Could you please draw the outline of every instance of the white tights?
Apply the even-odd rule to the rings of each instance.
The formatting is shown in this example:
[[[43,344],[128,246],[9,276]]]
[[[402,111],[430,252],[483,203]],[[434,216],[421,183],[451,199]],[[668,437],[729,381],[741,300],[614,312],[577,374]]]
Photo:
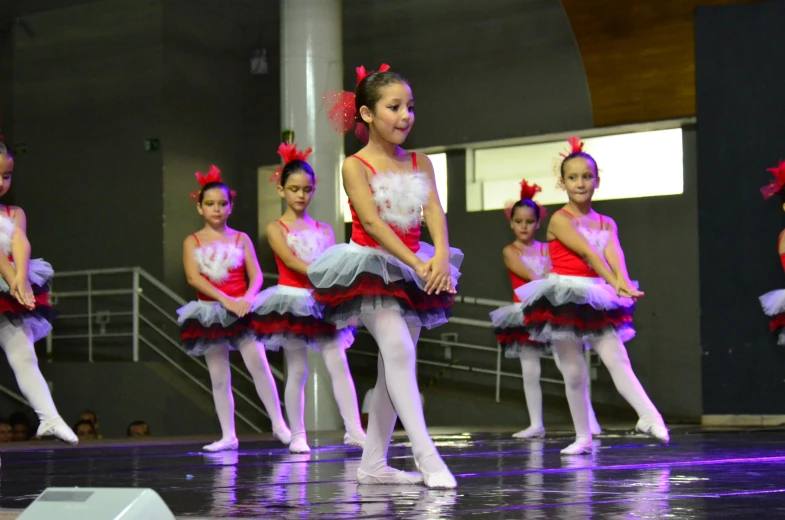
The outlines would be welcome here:
[[[347,433],[358,439],[364,439],[358,406],[355,387],[349,368],[345,350],[338,342],[332,342],[322,348],[321,353],[332,382],[333,392]],[[291,431],[293,436],[305,434],[304,417],[305,386],[308,370],[308,349],[303,344],[301,348],[285,348],[284,352],[287,365],[287,374],[284,398]]]
[[[589,344],[598,354],[611,375],[617,390],[635,410],[639,417],[648,421],[661,421],[661,416],[649,398],[633,371],[626,349],[616,335],[607,334],[599,338],[590,340]],[[565,381],[567,397],[576,432],[576,443],[589,444],[591,440],[589,417],[590,404],[587,391],[588,372],[584,357],[583,346],[580,342],[568,340],[553,341],[553,347],[561,361],[561,370]]]
[[[387,466],[387,453],[398,413],[411,443],[414,456],[419,461],[421,470],[427,473],[436,473],[446,468],[427,431],[416,376],[416,357],[415,346],[420,334],[420,328],[409,328],[398,310],[380,310],[371,313],[361,314],[360,319],[377,343],[380,351],[377,380],[370,404],[367,436],[359,469],[370,475],[382,474]]]
[[[221,428],[223,440],[232,440],[236,438],[234,415],[234,401],[231,386],[231,371],[228,346],[211,348],[205,356],[210,376],[215,407]],[[274,431],[286,430],[286,425],[283,419],[277,388],[267,360],[266,354],[263,346],[254,340],[247,340],[238,349],[253,380],[258,394],[271,420]]]
[[[19,389],[37,415],[41,424],[58,418],[59,414],[54,404],[47,384],[40,371],[33,343],[22,327],[13,326],[6,318],[0,318],[0,344],[14,373]]]
[[[523,346],[519,355],[522,368],[523,387],[530,423],[528,430],[544,430],[543,418],[542,395],[542,391],[540,382],[541,374],[541,357],[542,353],[540,349],[531,347]],[[597,421],[590,400],[588,406],[590,429],[595,433],[600,431],[600,427]],[[559,356],[554,350],[553,356],[557,368],[562,372],[562,368]]]

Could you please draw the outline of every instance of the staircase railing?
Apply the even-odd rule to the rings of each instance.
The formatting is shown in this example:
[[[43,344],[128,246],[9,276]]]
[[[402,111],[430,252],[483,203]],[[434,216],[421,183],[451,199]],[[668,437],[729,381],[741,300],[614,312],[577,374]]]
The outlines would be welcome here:
[[[87,343],[87,361],[94,362],[98,340],[103,342],[121,340],[132,344],[130,360],[140,362],[140,345],[146,347],[205,392],[211,395],[211,388],[192,372],[196,369],[200,375],[208,372],[207,365],[202,359],[190,356],[177,356],[188,361],[177,361],[176,354],[181,354],[179,337],[176,331],[179,327],[173,310],[188,303],[157,279],[139,267],[119,268],[56,272],[52,285],[52,303],[58,311],[58,324],[46,340],[47,356],[51,359],[54,354],[55,343],[62,341],[82,341]],[[232,388],[235,396],[257,412],[269,418],[267,411],[257,403],[256,396],[250,397],[233,384]],[[96,281],[129,275],[131,279],[124,289],[116,287],[104,288]],[[259,426],[242,412],[235,410],[236,417],[254,431],[261,432]],[[76,282],[81,279],[85,288],[71,290],[59,290],[67,281]],[[253,384],[253,380],[246,372],[231,364],[232,373]],[[63,328],[62,323],[82,323],[75,332],[59,332]],[[145,283],[155,289],[163,301],[154,299],[144,288]],[[273,375],[280,381],[284,381],[284,375],[278,368],[270,366]],[[86,301],[86,312],[82,312],[78,305],[66,305],[75,300]],[[123,323],[117,331],[110,331],[108,325],[119,320]],[[97,311],[96,301],[103,301],[104,305]],[[150,334],[141,332],[143,325]],[[75,310],[69,313],[68,306]]]
[[[56,272],[52,289],[52,301],[58,311],[58,324],[80,322],[84,324],[75,331],[62,332],[59,325],[46,339],[47,355],[52,358],[56,341],[85,341],[87,345],[87,361],[95,361],[96,342],[123,341],[126,349],[128,339],[132,346],[130,358],[135,362],[140,361],[140,346],[146,347],[207,393],[212,392],[210,388],[184,365],[188,364],[203,375],[208,367],[202,359],[188,356],[185,363],[174,358],[182,359],[178,331],[174,310],[186,304],[185,300],[154,277],[139,267]],[[496,367],[452,363],[418,358],[418,364],[458,371],[489,375],[494,378],[495,400],[500,401],[503,378],[522,379],[521,371],[509,372],[502,369],[503,350],[493,337],[493,326],[491,321],[453,316],[448,323],[487,331],[488,343],[481,344],[462,341],[421,337],[419,343],[439,346],[446,350],[459,349],[494,354]],[[455,303],[496,309],[512,302],[464,296],[457,296]],[[233,385],[234,394],[256,411],[269,418],[265,409],[257,404],[255,397],[251,398]],[[102,279],[130,275],[132,280],[125,282],[125,288],[96,283]],[[66,303],[75,300],[86,300],[86,312],[68,311]],[[591,393],[591,381],[596,378],[597,361],[588,350],[586,354],[587,363],[592,369],[589,384]],[[354,347],[347,352],[356,356],[376,356],[377,352]],[[70,290],[60,290],[60,286],[79,279],[84,280],[84,287]],[[247,373],[232,364],[232,372],[251,383],[252,379]],[[240,412],[236,412],[238,418],[257,432],[259,427]],[[563,386],[563,379],[543,377],[540,382]],[[117,319],[125,320],[126,326],[111,331],[109,325]],[[106,305],[97,311],[96,300],[113,303],[112,310],[106,310]],[[271,366],[271,370],[278,381],[284,381],[284,375],[277,367]],[[264,273],[265,280],[275,280],[279,277],[273,273]],[[160,295],[160,299],[153,298],[152,288]],[[543,359],[553,360],[553,356],[547,355]],[[151,291],[144,290],[149,285]]]

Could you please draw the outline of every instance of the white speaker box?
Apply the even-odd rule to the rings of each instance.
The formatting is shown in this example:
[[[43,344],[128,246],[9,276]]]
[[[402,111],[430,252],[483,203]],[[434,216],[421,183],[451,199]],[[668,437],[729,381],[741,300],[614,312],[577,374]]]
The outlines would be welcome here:
[[[175,520],[174,516],[158,494],[153,489],[125,488],[47,488],[18,518],[18,520]]]

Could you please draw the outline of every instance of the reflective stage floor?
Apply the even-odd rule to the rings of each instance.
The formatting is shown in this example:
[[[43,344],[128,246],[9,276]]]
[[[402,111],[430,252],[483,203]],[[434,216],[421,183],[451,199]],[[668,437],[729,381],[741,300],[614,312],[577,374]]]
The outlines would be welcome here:
[[[509,433],[434,433],[434,438],[460,486],[454,491],[433,491],[414,486],[358,486],[354,479],[361,451],[341,446],[339,436],[310,437],[313,452],[309,455],[292,455],[275,440],[243,441],[238,452],[200,453],[201,442],[153,439],[143,444],[101,441],[71,449],[40,442],[0,449],[0,519],[13,518],[48,487],[139,487],[155,489],[176,516],[184,518],[264,518],[287,519],[316,518],[396,518],[419,519],[462,518],[538,519],[619,518],[772,518],[785,517],[785,433],[779,430],[715,432],[684,428],[674,430],[671,443],[667,446],[620,429],[600,436],[593,456],[561,457],[558,450],[570,442],[565,436],[527,442],[510,439]],[[398,436],[390,452],[392,466],[415,471],[410,451]]]

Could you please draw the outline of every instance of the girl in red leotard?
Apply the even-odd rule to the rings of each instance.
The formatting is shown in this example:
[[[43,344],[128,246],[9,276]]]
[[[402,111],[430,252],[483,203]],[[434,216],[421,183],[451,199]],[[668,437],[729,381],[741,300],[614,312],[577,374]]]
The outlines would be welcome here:
[[[770,329],[777,339],[777,345],[785,345],[785,289],[781,289],[768,292],[760,297],[759,300],[766,315],[770,317]],[[771,168],[767,170],[774,175],[774,179],[767,185],[762,188],[761,191],[766,199],[779,194],[783,203],[783,209],[785,209],[785,161],[780,161],[777,167]],[[780,233],[778,240],[778,251],[783,268],[785,269],[785,235],[785,230]]]
[[[186,352],[193,356],[204,355],[211,379],[214,402],[222,432],[222,439],[202,448],[210,452],[236,450],[238,446],[235,429],[229,350],[239,351],[253,379],[258,393],[271,419],[274,436],[287,445],[291,439],[291,434],[283,418],[277,390],[264,350],[258,342],[252,329],[249,313],[260,306],[259,290],[262,284],[262,275],[252,242],[246,234],[228,227],[227,220],[232,211],[234,194],[223,182],[219,170],[213,165],[207,175],[195,174],[202,188],[191,195],[197,202],[197,210],[205,221],[205,227],[185,239],[183,253],[184,268],[188,282],[197,292],[197,299],[178,309],[178,321],[181,326],[181,343]]]
[[[544,437],[546,432],[543,424],[542,391],[540,384],[541,366],[541,355],[551,349],[550,345],[534,341],[525,329],[522,306],[518,303],[513,303],[490,313],[499,344],[504,350],[505,357],[521,359],[523,386],[530,423],[529,427],[514,434],[514,438],[527,439]],[[503,249],[504,262],[511,280],[513,291],[529,282],[545,278],[551,267],[548,252],[548,244],[537,241],[534,236],[546,214],[546,210],[532,199],[541,189],[537,184],[531,185],[524,179],[521,183],[521,199],[504,209],[516,240]],[[591,434],[598,435],[601,430],[590,404],[589,405]],[[554,352],[554,360],[560,369],[559,357]],[[518,296],[514,294],[514,302],[520,302]]]
[[[287,366],[287,375],[284,399],[293,437],[288,449],[294,453],[309,453],[304,423],[304,392],[308,367],[308,347],[320,351],[332,380],[333,392],[345,425],[344,444],[362,447],[366,437],[361,424],[355,388],[344,350],[350,347],[354,339],[354,329],[348,328],[338,331],[334,324],[323,321],[321,309],[312,296],[313,290],[306,275],[309,264],[334,243],[333,231],[329,225],[315,220],[305,212],[316,189],[316,178],[312,168],[306,161],[311,149],[304,152],[297,150],[296,145],[280,144],[278,152],[284,160],[284,166],[274,178],[279,195],[285,200],[287,207],[281,218],[267,225],[267,237],[274,254],[279,273],[279,284],[260,293],[263,303],[252,314],[254,330],[267,349],[275,351],[283,347]]]
[[[52,328],[53,312],[49,302],[49,288],[53,275],[52,265],[41,259],[30,259],[30,244],[26,234],[27,223],[24,211],[19,206],[0,206],[0,281],[0,343],[15,377],[20,390],[39,418],[38,437],[53,436],[69,444],[76,445],[79,439],[60,416],[53,402],[49,388],[39,369],[34,343],[48,335]],[[14,159],[6,145],[0,141],[0,198],[10,190],[14,169]]]
[[[370,137],[367,145],[344,162],[342,169],[344,187],[349,199],[352,217],[352,239],[350,243],[333,246],[308,267],[308,276],[315,289],[315,297],[324,307],[325,318],[340,327],[365,326],[379,346],[378,375],[372,398],[367,437],[357,475],[359,483],[386,484],[423,483],[430,488],[455,488],[456,481],[440,456],[426,428],[417,382],[415,347],[422,327],[430,328],[446,323],[454,298],[462,253],[449,247],[446,219],[436,189],[433,166],[426,155],[409,152],[401,147],[415,122],[414,100],[410,86],[404,78],[383,66],[380,71],[368,74],[359,66],[354,106],[327,112],[338,119],[350,113]],[[405,473],[388,467],[386,457],[397,413],[411,442],[415,464],[421,475]],[[419,241],[423,216],[434,243],[433,247]]]
[[[583,143],[577,138],[570,138],[571,147],[560,165],[560,180],[568,196],[569,202],[551,217],[547,233],[552,270],[546,279],[533,281],[517,289],[516,293],[522,302],[527,332],[537,341],[551,343],[560,359],[568,401],[576,431],[576,441],[561,452],[566,455],[588,454],[592,448],[587,390],[588,372],[583,354],[584,342],[596,351],[610,372],[617,390],[633,407],[640,417],[635,428],[667,443],[669,434],[660,414],[648,397],[633,371],[624,344],[635,335],[632,323],[635,299],[644,295],[629,278],[614,220],[595,212],[591,206],[593,194],[599,183],[598,167],[593,157],[583,151]]]

